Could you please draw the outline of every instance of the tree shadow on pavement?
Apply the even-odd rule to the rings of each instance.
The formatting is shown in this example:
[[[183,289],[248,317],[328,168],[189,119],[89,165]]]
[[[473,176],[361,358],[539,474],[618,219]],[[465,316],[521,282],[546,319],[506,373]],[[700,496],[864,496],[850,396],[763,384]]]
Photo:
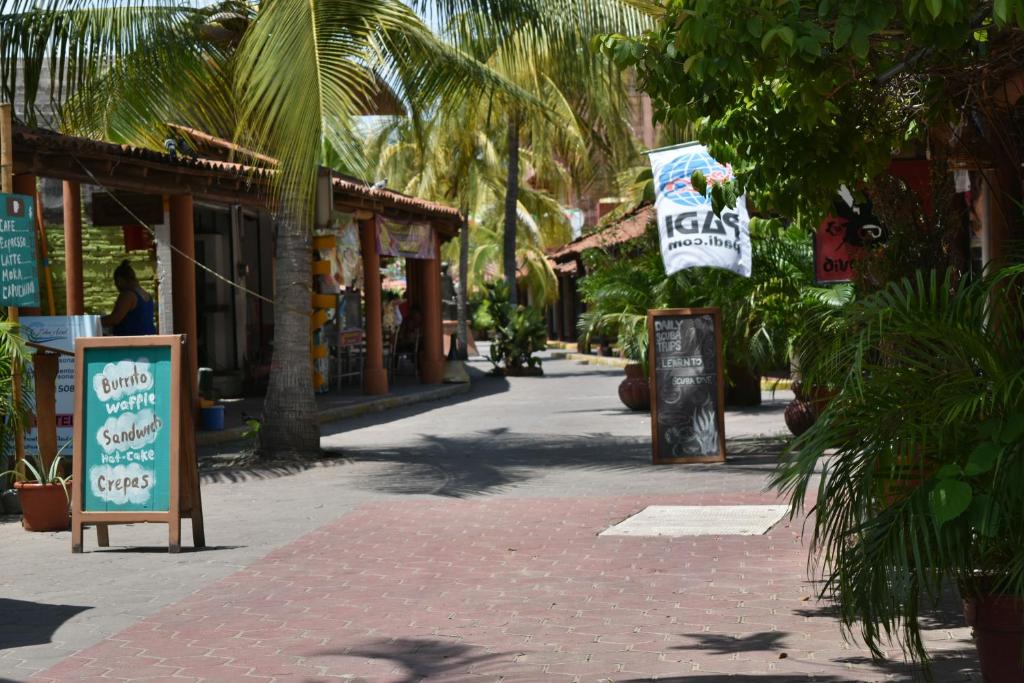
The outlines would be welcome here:
[[[92,608],[91,606],[55,605],[5,598],[0,598],[0,650],[52,643],[52,637],[56,630],[67,621],[77,615]]]
[[[684,637],[691,638],[696,642],[692,645],[673,646],[672,650],[699,650],[711,654],[729,655],[739,652],[762,652],[783,651],[787,648],[781,641],[791,635],[787,632],[777,631],[768,631],[737,637],[719,634],[703,633],[684,634]]]
[[[471,382],[470,391],[445,398],[402,406],[376,412],[370,412],[360,415],[321,425],[321,436],[325,437],[363,428],[381,425],[440,409],[446,409],[459,404],[507,392],[510,388],[509,379],[486,375],[477,370],[470,368]]]
[[[365,486],[381,492],[408,495],[437,495],[457,498],[499,492],[504,488],[535,478],[540,471],[560,469],[608,471],[651,471],[650,439],[646,437],[625,437],[602,432],[564,436],[552,434],[530,434],[513,432],[505,428],[496,428],[460,437],[425,435],[416,444],[382,449],[370,446],[345,447],[339,452],[352,461],[387,463],[395,466],[366,478]],[[729,459],[726,464],[688,465],[688,472],[715,472],[743,468],[766,474],[776,462],[783,445],[777,438],[728,440]]]
[[[793,634],[777,631],[764,631],[736,637],[726,635],[705,633],[687,633],[682,636],[694,640],[692,645],[674,646],[672,650],[698,651],[706,655],[732,656],[738,653],[765,653],[778,652],[780,659],[779,668],[785,668],[784,659],[799,663],[803,660],[791,658],[786,650],[802,650],[800,643],[783,642]],[[814,676],[813,680],[857,681],[864,680],[863,676],[901,676],[901,680],[925,680],[922,666],[903,661],[875,661],[866,652],[860,654],[828,660],[814,660],[816,666],[845,668],[856,667],[847,677],[835,678]],[[977,672],[976,650],[971,644],[959,643],[955,649],[945,649],[933,653],[932,669],[935,681],[970,681]],[[808,673],[796,678],[787,676],[759,675],[721,676],[722,681],[751,680],[763,681],[774,680],[784,681],[799,680],[808,680]],[[812,614],[820,617],[828,613],[827,608],[820,610],[797,611],[796,614]],[[685,679],[705,681],[720,680],[718,676],[704,677],[696,676]],[[714,668],[713,663],[707,668]]]
[[[326,468],[352,464],[352,460],[340,457],[336,454],[327,453],[323,459],[304,461],[263,461],[240,454],[236,459],[222,462],[214,465],[200,461],[200,479],[203,484],[224,482],[235,483],[256,480],[267,480],[290,476],[316,468]]]
[[[322,661],[317,662],[317,658],[328,657],[343,657],[390,661],[404,670],[404,678],[395,679],[388,677],[389,681],[408,683],[424,680],[434,680],[445,674],[468,673],[471,667],[500,658],[511,659],[511,654],[489,653],[482,648],[454,642],[431,639],[400,638],[391,640],[380,640],[350,649],[316,651],[307,657],[321,667],[334,668]],[[363,680],[357,676],[354,680]]]
[[[805,674],[782,675],[774,674],[706,674],[697,673],[681,676],[649,678],[615,679],[615,683],[648,683],[655,680],[659,683],[862,683],[864,678],[827,675],[816,675],[812,676]]]
[[[820,675],[810,676],[806,674],[780,675],[768,674],[764,675],[754,674],[704,674],[696,673],[691,675],[667,677],[624,679],[615,679],[615,683],[648,683],[655,680],[659,683],[819,683],[854,683],[864,681],[860,678],[839,677],[830,675]]]

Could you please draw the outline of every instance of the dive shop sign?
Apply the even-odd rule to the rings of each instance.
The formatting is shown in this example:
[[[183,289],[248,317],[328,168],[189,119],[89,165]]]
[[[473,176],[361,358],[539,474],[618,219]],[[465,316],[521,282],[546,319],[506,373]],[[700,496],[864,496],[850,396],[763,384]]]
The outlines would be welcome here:
[[[849,282],[854,279],[857,262],[861,257],[865,246],[885,243],[888,238],[888,231],[874,213],[870,199],[864,199],[858,202],[845,184],[840,189],[834,203],[834,214],[827,216],[819,226],[814,236],[815,284],[826,285]]]

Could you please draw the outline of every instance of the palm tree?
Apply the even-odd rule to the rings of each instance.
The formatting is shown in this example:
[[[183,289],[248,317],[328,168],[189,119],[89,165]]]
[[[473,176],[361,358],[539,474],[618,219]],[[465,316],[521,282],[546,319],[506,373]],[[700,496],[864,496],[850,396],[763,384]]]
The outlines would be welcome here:
[[[467,269],[460,272],[460,279],[476,289],[494,273],[494,264],[501,263],[505,181],[505,150],[501,145],[501,124],[487,123],[485,105],[467,102],[423,121],[397,117],[375,130],[369,139],[366,153],[369,161],[375,161],[376,176],[388,178],[390,184],[408,193],[444,202],[458,201],[463,213],[470,218],[470,244],[466,245]],[[526,266],[528,288],[536,302],[544,302],[552,299],[554,276],[544,256],[545,249],[567,240],[568,227],[559,203],[548,193],[521,181],[517,201],[517,263]],[[529,168],[533,167],[528,149],[525,158]],[[455,256],[452,244],[448,256]]]
[[[591,39],[601,31],[643,24],[642,14],[614,0],[595,0],[556,8],[549,2],[479,4],[457,1],[430,3],[444,37],[544,103],[544,108],[527,108],[499,93],[494,98],[428,113],[429,120],[389,125],[370,144],[369,158],[378,160],[378,175],[398,180],[407,191],[446,202],[458,195],[462,206],[473,218],[473,281],[498,262],[514,296],[516,275],[525,264],[531,300],[547,301],[554,292],[555,278],[543,254],[545,248],[566,242],[569,228],[558,201],[597,182],[615,180],[604,170],[639,161],[638,150],[628,124],[628,99],[623,77],[602,54],[591,49]]]
[[[167,121],[182,122],[221,133],[277,159],[274,202],[277,227],[277,264],[275,272],[275,350],[260,436],[260,452],[277,457],[291,455],[306,457],[320,450],[309,353],[310,233],[317,173],[325,142],[332,156],[353,171],[362,169],[362,157],[353,122],[385,82],[394,84],[408,99],[429,107],[500,89],[527,102],[532,99],[477,62],[439,41],[415,12],[397,0],[268,0],[255,6],[233,1],[199,8],[154,1],[97,7],[88,0],[49,0],[40,6],[29,0],[0,0],[0,29],[6,38],[0,51],[0,75],[7,98],[15,92],[21,66],[22,83],[31,85],[21,118],[33,123],[36,83],[45,63],[54,75],[49,95],[61,105],[69,102],[67,125],[75,132],[100,132],[113,139],[159,148]]]
[[[633,151],[632,145],[623,144],[632,138],[628,123],[628,98],[621,75],[603,54],[592,49],[591,42],[598,34],[631,27],[638,30],[645,24],[643,15],[619,2],[574,3],[556,8],[529,2],[491,12],[458,11],[463,4],[456,0],[448,5],[455,5],[446,33],[456,45],[548,104],[555,117],[531,115],[514,101],[501,102],[506,133],[506,174],[502,242],[503,269],[513,304],[517,303],[517,268],[516,249],[520,211],[519,202],[522,153],[524,145],[533,151],[535,185],[556,193],[569,184],[559,181],[571,179],[578,188],[602,156],[614,163],[622,161],[621,150]]]

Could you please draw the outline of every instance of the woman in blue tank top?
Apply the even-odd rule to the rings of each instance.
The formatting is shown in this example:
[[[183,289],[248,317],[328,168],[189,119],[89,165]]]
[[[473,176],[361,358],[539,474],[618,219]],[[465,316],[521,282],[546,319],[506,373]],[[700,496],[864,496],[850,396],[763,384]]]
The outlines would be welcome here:
[[[101,323],[107,327],[112,327],[113,335],[120,336],[154,335],[156,331],[154,320],[154,303],[152,297],[140,286],[135,273],[128,260],[124,260],[114,271],[114,284],[120,292],[112,312],[101,318]]]

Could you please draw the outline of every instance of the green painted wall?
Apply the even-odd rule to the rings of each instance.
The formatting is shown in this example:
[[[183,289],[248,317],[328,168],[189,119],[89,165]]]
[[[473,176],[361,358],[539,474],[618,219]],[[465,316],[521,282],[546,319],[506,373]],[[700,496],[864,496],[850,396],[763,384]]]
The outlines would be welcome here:
[[[136,272],[143,287],[156,297],[155,266],[148,251],[125,252],[122,229],[86,225],[83,218],[83,253],[85,309],[87,313],[105,314],[111,311],[117,295],[112,278],[114,269],[127,257]],[[55,306],[58,315],[66,314],[66,285],[64,259],[64,237],[62,225],[47,225],[47,241],[50,252],[51,275],[53,281]],[[43,306],[45,311],[45,289]]]

